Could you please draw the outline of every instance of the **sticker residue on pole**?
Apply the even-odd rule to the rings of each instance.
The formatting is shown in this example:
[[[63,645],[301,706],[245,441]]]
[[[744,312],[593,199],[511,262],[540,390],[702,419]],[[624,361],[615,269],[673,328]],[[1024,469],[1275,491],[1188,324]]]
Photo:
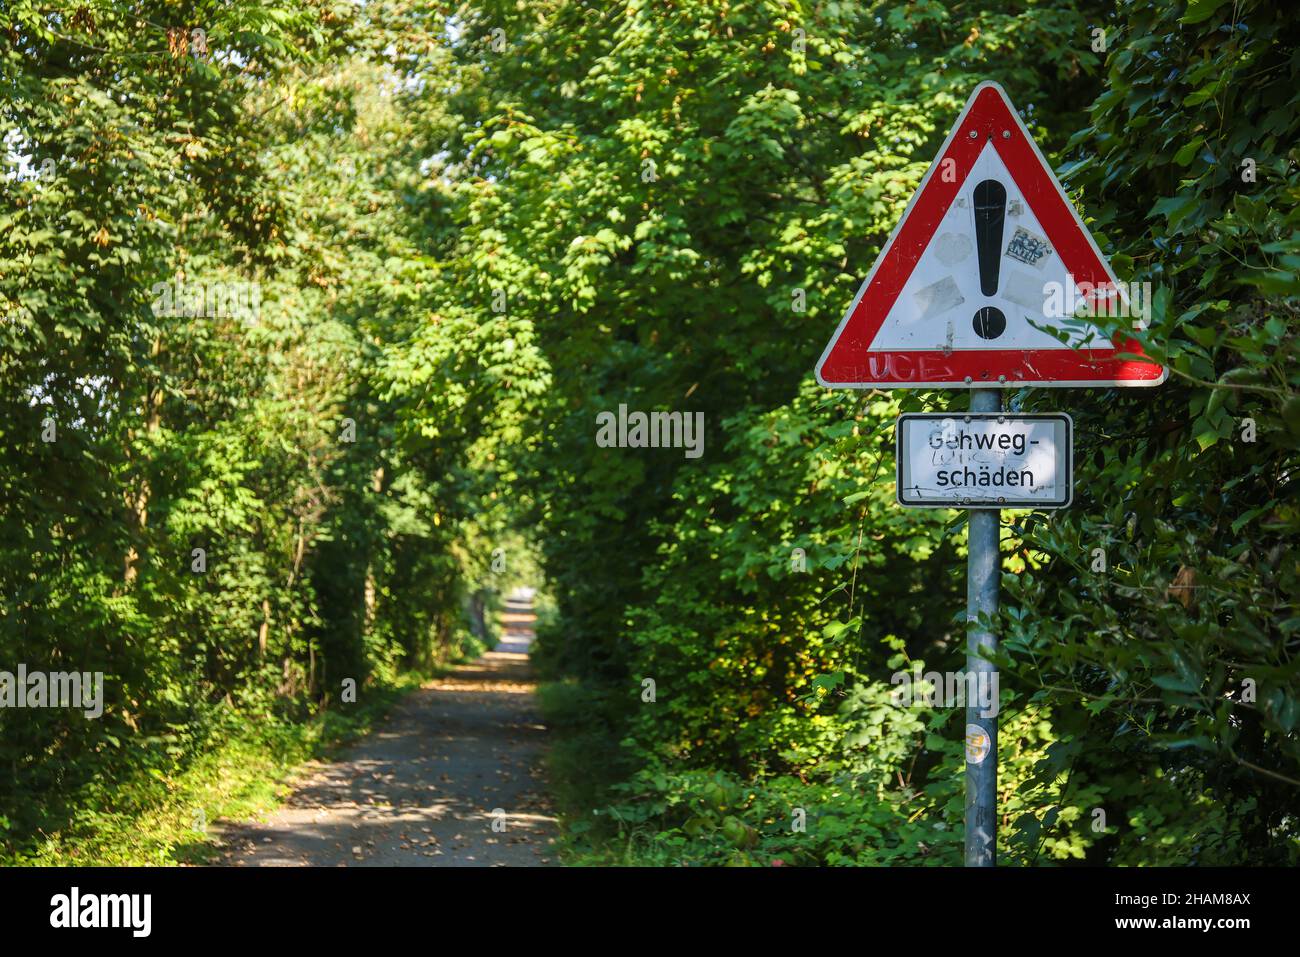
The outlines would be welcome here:
[[[965,741],[967,762],[976,765],[981,764],[989,753],[991,741],[988,733],[978,725],[969,723],[966,727],[966,736]]]

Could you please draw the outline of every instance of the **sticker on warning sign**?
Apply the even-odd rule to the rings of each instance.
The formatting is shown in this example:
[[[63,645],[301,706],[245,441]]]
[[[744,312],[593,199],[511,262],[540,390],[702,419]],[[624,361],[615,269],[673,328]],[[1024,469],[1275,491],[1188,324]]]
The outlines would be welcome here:
[[[1052,250],[1046,239],[1036,235],[1021,227],[1017,226],[1005,251],[1005,256],[1027,265],[1042,268],[1043,261],[1052,254]],[[1041,304],[1042,297],[1040,292],[1037,304]]]

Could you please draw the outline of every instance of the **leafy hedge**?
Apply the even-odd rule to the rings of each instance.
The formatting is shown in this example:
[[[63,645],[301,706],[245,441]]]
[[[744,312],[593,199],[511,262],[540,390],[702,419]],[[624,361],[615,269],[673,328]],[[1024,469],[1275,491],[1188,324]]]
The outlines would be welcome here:
[[[620,780],[573,800],[575,846],[598,859],[764,863],[958,861],[961,808],[960,720],[949,710],[891,706],[889,676],[916,661],[943,672],[964,663],[962,515],[902,512],[892,501],[892,421],[900,410],[952,408],[960,393],[829,394],[810,383],[813,362],[974,84],[991,77],[1007,87],[1121,277],[1154,284],[1154,318],[1141,340],[1173,373],[1159,390],[1017,391],[1009,399],[1019,410],[1069,409],[1077,426],[1076,503],[1065,513],[1006,512],[1003,531],[1001,859],[1021,863],[1274,863],[1298,861],[1295,494],[1296,440],[1296,27],[1283,10],[1261,3],[1139,4],[709,4],[686,1],[595,10],[553,2],[520,15],[509,5],[470,5],[457,61],[471,80],[463,101],[487,117],[452,148],[477,175],[456,213],[463,248],[477,250],[471,284],[509,286],[512,315],[527,317],[551,368],[553,387],[535,413],[544,439],[517,452],[528,520],[537,521],[560,616],[541,651],[571,689],[552,713],[566,727],[581,695],[621,747]],[[602,449],[594,441],[596,413],[618,407],[704,411],[707,451],[697,462],[665,450]],[[793,808],[806,810],[807,831],[792,831]]]
[[[831,393],[812,384],[812,365],[976,82],[997,79],[1011,94],[1121,278],[1153,283],[1153,319],[1141,340],[1172,372],[1158,390],[1015,391],[1013,408],[1072,412],[1078,445],[1075,505],[1061,513],[1006,512],[1003,528],[1001,858],[1016,863],[1293,863],[1300,860],[1296,542],[1299,47],[1294,18],[1265,2],[835,3],[632,0],[623,4],[469,2],[450,15],[417,3],[192,3],[179,10],[89,3],[58,10],[16,0],[0,16],[0,110],[8,141],[0,221],[0,661],[106,671],[110,698],[100,722],[52,709],[0,714],[0,818],[17,850],[110,800],[113,782],[175,777],[237,716],[299,717],[338,699],[343,679],[382,681],[473,645],[464,615],[539,556],[555,612],[540,643],[577,859],[712,863],[954,863],[959,859],[962,765],[954,711],[893,704],[891,676],[902,669],[955,670],[964,664],[963,515],[899,510],[891,489],[893,422],[899,411],[953,408],[960,393]],[[595,416],[619,407],[704,414],[705,453],[600,447]],[[261,321],[154,314],[155,283],[258,282]],[[218,54],[187,48],[197,22]],[[191,571],[193,548],[208,550],[208,571]]]
[[[0,670],[104,672],[103,716],[91,720],[68,708],[0,709],[0,858],[21,859],[41,846],[105,847],[103,817],[165,797],[194,763],[260,723],[300,740],[292,726],[329,706],[360,710],[404,669],[426,669],[486,641],[461,612],[503,579],[489,568],[490,548],[469,548],[496,529],[490,486],[474,470],[516,390],[499,382],[526,369],[527,354],[493,358],[504,337],[487,330],[472,341],[430,319],[450,288],[431,253],[444,243],[410,201],[428,184],[410,142],[436,128],[440,110],[413,85],[402,103],[380,92],[410,62],[393,44],[420,44],[422,14],[408,5],[367,12],[347,2],[132,4],[39,4],[16,0],[0,11],[0,129],[5,141],[0,187]],[[257,288],[260,309],[213,308],[204,291]],[[446,55],[428,41],[423,69],[436,72]]]

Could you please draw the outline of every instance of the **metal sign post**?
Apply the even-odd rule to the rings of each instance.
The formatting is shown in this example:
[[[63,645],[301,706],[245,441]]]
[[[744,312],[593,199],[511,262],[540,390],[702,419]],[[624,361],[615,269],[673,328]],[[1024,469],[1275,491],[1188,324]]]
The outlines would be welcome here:
[[[983,649],[996,649],[997,637],[977,624],[981,615],[990,618],[997,613],[1000,577],[999,535],[1000,508],[971,508],[968,513],[967,652],[968,687],[1000,687],[995,681],[996,666],[981,656]],[[994,866],[996,857],[997,711],[984,718],[976,695],[967,695],[966,735],[965,866]],[[970,395],[971,413],[996,413],[1001,411],[1002,393],[995,389],[972,389]]]
[[[903,414],[898,420],[897,501],[903,507],[969,509],[966,688],[997,690],[997,668],[984,656],[998,647],[991,623],[998,609],[1000,512],[1002,508],[1065,508],[1072,501],[1072,420],[1066,414],[1002,414],[1002,389],[1025,387],[1157,386],[1168,371],[1146,358],[1137,340],[1067,316],[1056,295],[1088,299],[1096,316],[1101,302],[1122,294],[1119,282],[1002,88],[992,81],[978,84],[816,365],[817,382],[829,388],[969,388],[970,414]],[[996,857],[997,707],[986,710],[968,692],[966,706],[965,865],[994,866]]]
[[[899,417],[896,429],[897,500],[901,506],[919,508],[964,508],[968,509],[967,632],[965,753],[966,757],[965,858],[966,866],[994,866],[996,859],[997,813],[997,717],[998,671],[988,654],[998,646],[992,623],[997,613],[1000,578],[999,517],[1003,508],[1053,509],[1067,507],[1072,500],[1073,456],[1071,417],[1063,413],[1003,413],[1001,389],[971,389],[969,413],[905,413]]]

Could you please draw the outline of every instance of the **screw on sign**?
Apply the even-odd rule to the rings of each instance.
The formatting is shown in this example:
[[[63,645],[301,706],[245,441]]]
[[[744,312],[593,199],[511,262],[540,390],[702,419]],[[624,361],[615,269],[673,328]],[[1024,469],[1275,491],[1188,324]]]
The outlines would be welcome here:
[[[899,416],[896,492],[903,507],[968,507],[967,679],[992,681],[997,672],[988,655],[998,646],[992,627],[998,609],[1000,508],[1004,507],[1067,508],[1072,498],[1072,420],[1065,414],[1014,415],[1002,412],[1002,388],[1157,386],[1168,372],[1145,355],[1139,342],[1125,331],[1108,334],[1091,318],[1130,316],[1137,305],[1116,278],[999,84],[985,81],[975,89],[816,365],[817,381],[828,388],[970,388],[970,411]],[[966,734],[965,864],[992,867],[996,848],[997,721],[968,704]],[[1082,317],[1064,303],[1083,305]]]

